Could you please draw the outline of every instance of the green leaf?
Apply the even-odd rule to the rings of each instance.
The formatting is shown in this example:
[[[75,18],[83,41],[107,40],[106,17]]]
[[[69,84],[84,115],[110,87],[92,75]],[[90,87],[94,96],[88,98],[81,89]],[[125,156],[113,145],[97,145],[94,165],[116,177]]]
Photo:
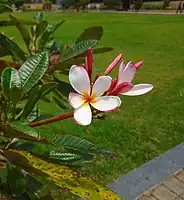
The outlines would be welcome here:
[[[1,20],[0,23],[0,28],[2,26],[6,26],[4,27],[9,26],[15,26],[15,23],[10,20]],[[36,25],[37,23],[35,21],[31,20],[27,20],[21,19],[21,23],[23,23],[25,25]]]
[[[5,184],[3,183],[7,183],[7,179],[8,171],[7,164],[6,164],[1,167],[0,168],[0,183]]]
[[[9,68],[5,68],[2,73],[1,78],[1,86],[4,93],[7,97],[9,97],[11,89],[15,87],[20,88],[21,88],[21,82],[19,74],[17,70],[13,68],[7,67]]]
[[[65,100],[59,98],[55,96],[52,97],[52,98],[58,107],[62,110],[68,109],[66,108],[69,107],[67,103],[67,106]]]
[[[36,107],[34,107],[30,113],[27,118],[28,122],[30,123],[34,121],[40,117],[40,109]]]
[[[76,57],[72,59],[65,61],[59,62],[61,63],[56,64],[51,67],[49,65],[49,71],[52,72],[56,71],[57,70],[61,72],[62,74],[63,70],[69,70],[72,65],[79,65],[85,62],[85,58],[83,56],[82,58],[83,53],[81,56],[82,57]],[[87,53],[84,54],[87,55]],[[68,76],[68,71],[67,74]]]
[[[15,108],[16,105],[21,99],[22,92],[20,88],[15,87],[11,89],[10,94],[10,100],[13,104]]]
[[[101,38],[103,34],[103,28],[100,26],[92,26],[94,27],[89,27],[86,29],[84,31],[77,39],[76,43],[78,43],[84,40],[95,40],[99,41]]]
[[[12,8],[9,6],[5,4],[0,3],[0,13],[8,12],[12,12]]]
[[[11,20],[17,28],[19,31],[24,41],[28,48],[29,48],[30,38],[31,40],[30,35],[30,34],[28,30],[25,25],[20,21],[22,20],[19,20],[16,16],[12,15],[9,15],[9,16]]]
[[[85,52],[90,48],[92,48],[97,45],[98,41],[96,40],[85,40],[81,41],[74,45],[65,49],[63,53],[63,55],[61,61],[61,62],[66,61],[70,59],[80,55],[81,54]]]
[[[31,128],[25,124],[22,124],[22,123],[18,121],[15,121],[8,124],[3,125],[2,130],[3,128],[3,134],[2,136],[10,138],[15,138],[27,140],[39,142],[43,143],[47,143],[48,142],[44,139],[41,139],[39,133],[33,128]]]
[[[50,82],[43,84],[40,88],[40,93],[41,95],[39,96],[44,96],[48,94],[54,90],[56,87],[57,89],[58,83],[54,82]]]
[[[19,62],[22,61],[26,60],[26,54],[15,42],[11,40],[6,36],[0,33],[0,57],[11,55],[15,60]]]
[[[48,25],[48,22],[44,20],[42,21],[41,21],[37,24],[36,31],[36,38],[40,37],[46,30]]]
[[[38,23],[44,19],[44,16],[42,12],[38,12],[34,17],[34,18]]]
[[[57,83],[47,83],[45,84],[44,84],[40,86],[38,86],[32,89],[29,94],[28,99],[25,105],[22,116],[23,119],[26,119],[36,105],[36,104],[41,98],[42,97],[43,97],[51,92],[57,87]]]
[[[21,156],[17,156],[18,159],[12,161],[16,166],[17,164],[27,170],[29,169],[30,173],[39,173],[39,171],[44,173],[49,176],[54,183],[59,187],[69,189],[72,194],[78,195],[78,196],[87,200],[122,200],[119,196],[109,189],[105,188],[104,186],[97,183],[92,179],[81,175],[77,172],[66,166],[50,163],[38,157],[24,151],[18,151],[10,152],[4,151],[4,155],[9,158],[11,153],[12,153],[24,156],[23,157],[22,159]],[[30,168],[33,167],[32,169]]]
[[[52,43],[50,42],[54,40],[53,35],[53,25],[51,25],[49,24],[44,32],[41,37],[39,37],[37,41],[37,46],[39,44],[40,49],[43,49],[47,42],[48,43]]]
[[[53,52],[51,50],[55,42],[55,41],[51,39],[51,40],[45,43],[45,45],[40,49],[44,50],[48,50],[49,52]]]
[[[11,148],[13,147],[13,149],[21,151],[19,150],[22,150],[27,151],[34,154],[39,156],[44,157],[44,159],[48,160],[62,164],[72,164],[80,161],[90,161],[94,159],[94,156],[91,154],[87,152],[81,152],[77,150],[68,149],[64,149],[62,146],[58,146],[46,144],[46,145],[33,142],[19,141],[17,142],[15,147],[12,146]]]
[[[80,149],[82,151],[88,151],[94,147],[94,146],[95,145],[90,142],[84,139],[70,135],[55,135],[48,138],[51,143],[56,145],[58,146],[71,147],[69,148]]]
[[[51,134],[50,132],[42,131],[44,132],[40,132],[41,139],[42,138],[46,138],[49,143],[59,147],[63,147],[67,149],[71,149],[79,151],[85,153],[95,154],[113,158],[118,156],[114,153],[106,150],[105,149],[96,147],[94,144],[86,140],[75,136],[69,135]]]
[[[61,21],[54,26],[52,33],[55,33],[53,32],[57,31],[57,29],[66,21],[64,20]]]
[[[48,67],[49,63],[49,57],[48,52],[41,52],[31,57],[20,67],[19,71],[21,79],[22,85],[22,91],[25,93],[29,91],[42,77],[46,71]]]
[[[113,50],[115,48],[109,47],[102,47],[100,48],[96,48],[93,50],[93,54],[100,54],[109,52]]]
[[[49,156],[46,158],[48,158],[55,161],[59,161],[59,163],[67,164],[71,164],[75,162],[84,161],[90,161],[94,159],[94,156],[88,153],[83,153],[79,151],[75,150],[69,150],[69,149],[64,151],[62,150],[56,150],[58,149],[54,150],[53,148],[53,150],[49,152]]]
[[[27,119],[27,118],[32,111],[39,99],[39,94],[40,96],[39,91],[40,91],[39,86],[35,87],[30,91],[30,92],[27,100],[24,107],[23,111],[22,116],[21,118],[23,119]]]
[[[24,193],[26,191],[27,187],[26,179],[24,178],[24,174],[17,168],[13,166],[12,166],[8,168],[8,175],[7,179],[8,183],[10,189],[14,196],[15,195],[20,195]]]
[[[21,82],[20,78],[19,73],[16,69],[8,67],[6,68],[4,69],[6,70],[3,70],[1,78],[1,83],[2,89],[7,90],[5,89],[10,89],[14,87],[16,87],[20,88],[21,86]]]

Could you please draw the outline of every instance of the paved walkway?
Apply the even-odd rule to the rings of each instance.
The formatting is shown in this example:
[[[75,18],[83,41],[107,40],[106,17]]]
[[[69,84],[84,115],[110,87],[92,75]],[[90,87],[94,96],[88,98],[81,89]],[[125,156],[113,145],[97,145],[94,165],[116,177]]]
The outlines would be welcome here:
[[[127,200],[135,200],[138,196],[140,200],[184,200],[184,170],[179,172],[180,169],[184,169],[184,158],[181,156],[184,155],[184,142],[171,149],[158,157],[146,163],[138,168],[131,171],[115,180],[113,183],[108,186],[117,193],[122,199]],[[163,190],[166,191],[170,190],[169,194],[172,193],[172,195],[169,195],[169,198],[157,198],[160,196],[156,195],[158,191],[163,192]],[[175,185],[178,189],[173,192],[171,186]],[[171,179],[175,181],[173,185],[169,185]],[[182,188],[182,193],[181,190],[178,190]],[[141,196],[142,199],[140,199],[140,194]],[[164,182],[163,180],[168,180]],[[145,198],[148,196],[150,198]],[[148,191],[145,193],[143,192]]]
[[[159,184],[155,185],[146,191],[137,198],[135,199],[138,200],[184,200],[184,169],[180,169],[180,170],[176,172],[163,181]]]

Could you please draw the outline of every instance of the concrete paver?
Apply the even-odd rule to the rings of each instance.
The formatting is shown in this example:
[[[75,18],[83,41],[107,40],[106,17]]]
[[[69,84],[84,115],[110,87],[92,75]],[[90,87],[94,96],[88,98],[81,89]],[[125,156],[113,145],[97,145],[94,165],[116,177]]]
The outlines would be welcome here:
[[[177,195],[163,185],[158,185],[158,187],[154,190],[152,191],[152,195],[158,199],[161,200],[175,200],[177,196]]]
[[[184,183],[182,182],[178,179],[173,176],[169,177],[166,181],[163,181],[163,184],[169,189],[178,195],[182,195],[180,194],[184,193]]]
[[[161,183],[150,188],[138,197],[137,196],[136,200],[184,200],[184,169],[181,169],[174,173],[175,174],[170,175],[168,179],[161,181]]]

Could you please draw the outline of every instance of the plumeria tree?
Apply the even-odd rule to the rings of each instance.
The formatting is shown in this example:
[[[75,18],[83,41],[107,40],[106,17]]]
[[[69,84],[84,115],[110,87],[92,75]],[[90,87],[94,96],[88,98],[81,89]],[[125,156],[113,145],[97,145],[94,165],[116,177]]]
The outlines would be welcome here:
[[[57,134],[36,128],[41,126],[59,121],[64,124],[64,120],[70,118],[74,118],[79,125],[85,126],[90,125],[93,119],[99,118],[99,114],[116,111],[121,105],[120,95],[142,95],[152,90],[153,86],[150,84],[142,84],[134,85],[132,82],[137,70],[143,65],[142,61],[135,63],[131,61],[126,64],[122,59],[122,54],[118,55],[114,60],[107,68],[103,74],[94,74],[93,69],[93,51],[91,47],[85,51],[86,47],[81,49],[79,44],[83,38],[89,38],[88,34],[100,28],[95,27],[85,30],[73,48],[69,47],[65,49],[62,62],[70,60],[71,63],[80,58],[79,64],[71,65],[66,73],[69,77],[69,83],[74,90],[67,95],[70,112],[62,112],[55,116],[42,115],[42,111],[37,107],[39,101],[47,99],[47,95],[58,89],[58,80],[50,71],[53,65],[53,53],[48,46],[38,51],[30,51],[30,56],[25,55],[23,51],[10,39],[6,35],[1,34],[1,47],[4,51],[5,55],[12,55],[14,61],[9,65],[5,62],[1,73],[0,104],[0,191],[5,199],[30,200],[35,200],[60,199],[64,192],[68,192],[85,199],[90,200],[120,200],[121,198],[112,191],[96,181],[88,177],[83,176],[77,168],[91,162],[96,158],[102,156],[112,158],[116,158],[117,154],[97,146],[88,141],[81,138],[66,134]],[[111,71],[119,65],[119,70],[118,75],[113,79],[110,75]],[[49,79],[49,75],[54,77]]]

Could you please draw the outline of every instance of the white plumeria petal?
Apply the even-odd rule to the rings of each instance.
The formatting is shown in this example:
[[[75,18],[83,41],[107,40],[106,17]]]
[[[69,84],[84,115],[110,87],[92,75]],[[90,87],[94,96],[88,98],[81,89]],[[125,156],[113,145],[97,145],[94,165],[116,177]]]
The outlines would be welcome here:
[[[97,96],[95,97],[99,97],[104,94],[104,92],[108,90],[111,84],[112,78],[109,76],[100,76],[95,82],[92,89],[92,95]]]
[[[153,89],[153,85],[149,84],[136,84],[138,85],[134,85],[132,89],[127,92],[123,93],[121,93],[122,95],[135,96],[142,95],[152,90]]]
[[[125,68],[125,63],[122,63],[119,68],[118,80],[118,84],[121,83],[125,82],[129,82],[131,83],[136,73],[136,67],[135,65],[131,60],[126,66]]]
[[[76,109],[75,108],[74,114],[74,118],[76,122],[80,125],[86,126],[90,124],[92,119],[92,114],[91,109],[89,105],[89,104],[86,103],[84,104],[80,107]]]
[[[78,108],[83,105],[85,101],[82,95],[75,93],[69,93],[69,102],[73,108],[76,108],[74,109]]]
[[[70,83],[75,90],[79,93],[81,94],[85,93],[89,94],[90,92],[90,82],[87,71],[82,67],[74,65],[70,68],[69,75],[69,79]]]
[[[101,96],[103,97],[99,97],[95,99],[95,103],[91,103],[91,104],[96,110],[103,111],[111,111],[119,107],[120,107],[121,103],[121,101],[119,97],[115,96]]]

